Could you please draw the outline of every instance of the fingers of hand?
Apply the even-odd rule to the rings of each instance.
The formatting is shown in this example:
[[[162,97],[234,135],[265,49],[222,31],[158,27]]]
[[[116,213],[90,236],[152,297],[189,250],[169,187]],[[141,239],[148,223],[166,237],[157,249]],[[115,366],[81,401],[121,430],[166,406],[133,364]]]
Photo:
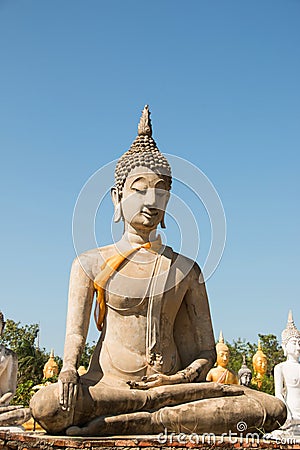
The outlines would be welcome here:
[[[60,405],[64,405],[64,388],[63,384],[61,380],[58,380],[59,397],[59,401]]]
[[[146,382],[150,382],[158,380],[161,378],[161,374],[153,374],[147,377],[145,377],[145,380]]]
[[[134,387],[135,389],[146,390],[155,387],[161,386],[162,385],[162,381],[159,379],[157,379],[153,381],[138,382],[134,384],[136,385]]]
[[[75,397],[76,399],[78,387],[72,383],[63,383],[59,380],[59,401],[61,406],[63,410],[65,410],[69,411],[71,407],[74,403]]]
[[[71,406],[72,406],[73,401],[74,389],[74,385],[71,383],[69,383],[67,393],[68,397],[67,398],[67,410],[69,411]]]

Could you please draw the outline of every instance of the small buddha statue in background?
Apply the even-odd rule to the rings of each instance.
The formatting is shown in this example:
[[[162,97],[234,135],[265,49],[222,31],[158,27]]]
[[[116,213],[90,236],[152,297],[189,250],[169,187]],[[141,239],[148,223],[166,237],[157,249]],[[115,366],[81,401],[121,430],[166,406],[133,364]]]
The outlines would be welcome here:
[[[23,424],[25,422],[30,418],[30,410],[19,405],[9,405],[16,392],[17,382],[18,359],[16,353],[0,344],[0,427],[10,427]],[[3,313],[0,311],[0,336],[2,336],[4,330],[5,324]]]
[[[289,311],[287,325],[282,334],[282,348],[287,359],[274,367],[275,396],[284,402],[287,408],[287,419],[284,425],[280,429],[274,430],[271,434],[264,436],[269,439],[287,439],[291,438],[296,440],[296,442],[300,442],[300,366],[299,362],[300,352],[300,331],[296,328],[291,311]]]
[[[249,387],[251,382],[252,377],[252,373],[250,369],[248,368],[246,364],[246,359],[244,354],[243,357],[243,362],[241,367],[238,372],[239,384],[245,386]]]
[[[58,375],[59,371],[59,368],[57,363],[54,358],[54,351],[52,348],[49,359],[45,365],[43,369],[43,373],[44,379],[48,379]]]
[[[59,371],[59,368],[57,363],[54,358],[54,350],[52,349],[50,353],[49,359],[44,366],[43,371],[43,376],[44,380],[47,380],[53,377],[58,375]],[[37,391],[53,383],[50,381],[45,381],[47,382],[43,382],[40,384],[33,386],[32,391]]]
[[[296,423],[300,426],[300,366],[299,362],[300,352],[300,331],[296,328],[291,311],[290,310],[288,317],[287,327],[282,333],[282,347],[287,360],[275,366],[274,370],[275,384],[275,395],[286,403],[288,412],[287,423]]]
[[[87,369],[82,365],[80,366],[79,367],[77,371],[79,376],[82,376],[86,374],[87,373]]]
[[[221,330],[220,332],[219,341],[216,345],[217,359],[217,366],[211,369],[210,370],[207,375],[206,380],[209,381],[225,384],[238,384],[238,378],[236,374],[231,370],[227,368],[229,361],[230,354],[228,346],[224,342],[224,338]]]
[[[265,354],[263,352],[261,346],[260,340],[258,340],[258,348],[252,359],[253,367],[255,375],[253,379],[252,380],[252,384],[256,385],[258,389],[261,389],[264,376],[266,374],[267,368],[267,358]]]

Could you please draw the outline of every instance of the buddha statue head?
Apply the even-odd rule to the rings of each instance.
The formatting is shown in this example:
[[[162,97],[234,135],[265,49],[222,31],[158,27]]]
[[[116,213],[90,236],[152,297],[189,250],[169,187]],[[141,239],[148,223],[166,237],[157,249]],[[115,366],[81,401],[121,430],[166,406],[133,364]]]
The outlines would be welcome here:
[[[112,188],[111,193],[115,209],[114,220],[117,222],[122,219],[126,225],[130,223],[136,230],[145,229],[149,231],[156,229],[159,223],[165,229],[164,216],[166,207],[169,197],[172,179],[170,166],[167,160],[160,152],[152,136],[152,129],[149,109],[147,104],[143,111],[138,127],[138,135],[132,144],[129,150],[124,153],[118,161],[115,170],[115,186]]]
[[[238,372],[238,376],[240,385],[247,386],[249,386],[251,382],[252,377],[252,373],[250,369],[248,368],[246,364],[246,359],[244,354],[243,356],[243,362],[241,367]]]
[[[230,352],[228,346],[224,343],[224,339],[222,331],[220,331],[219,340],[217,344],[216,343],[217,361],[217,365],[223,367],[224,369],[228,365]]]
[[[262,378],[265,374],[267,370],[267,358],[265,354],[263,352],[261,346],[260,339],[258,342],[258,349],[256,353],[254,355],[252,359],[254,371],[258,376]]]
[[[4,329],[5,325],[4,316],[2,312],[0,312],[0,336],[2,336]]]
[[[283,331],[281,336],[282,338],[282,346],[285,356],[290,356],[294,359],[298,360],[300,356],[300,331],[296,327],[293,318],[291,309],[288,315],[287,327]]]
[[[80,366],[79,367],[77,371],[79,376],[81,376],[87,373],[87,372],[86,368],[82,365]]]
[[[58,365],[55,360],[54,357],[54,352],[52,349],[50,355],[49,359],[45,365],[43,371],[43,375],[45,379],[51,378],[54,376],[58,375],[59,370]]]

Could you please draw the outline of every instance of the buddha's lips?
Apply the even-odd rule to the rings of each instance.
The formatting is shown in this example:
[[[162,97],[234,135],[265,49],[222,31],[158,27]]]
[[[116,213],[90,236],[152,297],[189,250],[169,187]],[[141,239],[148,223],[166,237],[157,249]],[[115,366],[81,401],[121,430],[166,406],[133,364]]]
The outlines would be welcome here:
[[[158,212],[156,211],[150,212],[152,211],[143,211],[145,210],[141,211],[141,215],[142,214],[147,218],[152,218],[157,216],[158,214]]]

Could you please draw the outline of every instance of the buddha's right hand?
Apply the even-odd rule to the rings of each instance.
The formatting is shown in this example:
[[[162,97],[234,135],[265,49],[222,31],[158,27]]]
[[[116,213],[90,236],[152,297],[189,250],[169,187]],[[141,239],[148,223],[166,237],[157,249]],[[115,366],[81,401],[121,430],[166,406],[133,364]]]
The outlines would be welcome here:
[[[59,389],[59,398],[60,404],[63,410],[69,411],[74,406],[77,395],[79,378],[78,374],[75,368],[73,369],[63,369],[60,373],[58,381]]]

